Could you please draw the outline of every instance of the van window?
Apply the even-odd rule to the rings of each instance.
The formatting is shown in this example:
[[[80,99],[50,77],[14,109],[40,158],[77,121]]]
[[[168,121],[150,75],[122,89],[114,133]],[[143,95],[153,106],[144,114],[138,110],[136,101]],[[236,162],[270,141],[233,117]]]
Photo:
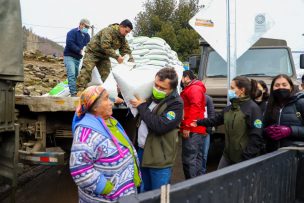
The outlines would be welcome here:
[[[293,74],[289,56],[287,49],[251,49],[244,53],[237,61],[237,75],[258,76],[275,76],[282,73],[290,76]],[[227,66],[226,62],[222,59],[218,53],[212,50],[209,55],[207,66],[206,75],[209,77],[223,77],[227,76]]]

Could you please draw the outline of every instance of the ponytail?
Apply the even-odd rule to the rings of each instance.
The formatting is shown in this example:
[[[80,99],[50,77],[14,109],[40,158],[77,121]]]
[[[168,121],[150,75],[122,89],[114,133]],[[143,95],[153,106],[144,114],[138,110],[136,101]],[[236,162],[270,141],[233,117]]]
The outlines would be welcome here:
[[[257,98],[258,90],[258,82],[256,80],[252,79],[251,80],[251,85],[250,96],[252,100],[253,98],[253,100]]]
[[[236,86],[240,89],[240,88],[244,88],[245,90],[245,95],[251,97],[249,98],[255,99],[257,90],[257,81],[252,79],[251,80],[244,76],[238,76],[234,78],[233,81],[235,81]]]

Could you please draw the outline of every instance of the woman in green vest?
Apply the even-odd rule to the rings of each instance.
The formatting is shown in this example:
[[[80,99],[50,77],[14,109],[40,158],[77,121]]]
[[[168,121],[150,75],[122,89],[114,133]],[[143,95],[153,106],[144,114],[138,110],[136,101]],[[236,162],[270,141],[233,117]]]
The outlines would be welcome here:
[[[264,142],[262,134],[262,115],[261,110],[257,104],[251,99],[255,97],[257,88],[257,82],[254,80],[250,80],[246,77],[242,76],[237,76],[232,80],[230,89],[228,91],[228,97],[231,103],[230,105],[225,108],[213,118],[209,118],[193,121],[192,126],[202,126],[209,127],[218,126],[224,124],[225,130],[225,146],[224,151],[218,166],[218,169],[255,157],[260,153],[260,149],[264,146]]]

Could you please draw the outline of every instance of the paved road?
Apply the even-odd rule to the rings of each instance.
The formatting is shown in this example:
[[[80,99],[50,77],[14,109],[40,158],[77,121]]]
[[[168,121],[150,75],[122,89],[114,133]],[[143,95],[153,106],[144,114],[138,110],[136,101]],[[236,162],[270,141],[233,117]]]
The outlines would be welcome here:
[[[77,189],[69,173],[68,166],[66,165],[64,166],[56,166],[50,167],[37,177],[33,178],[22,186],[18,188],[16,196],[16,202],[19,203],[77,203],[78,201]],[[4,202],[9,202],[7,198]]]

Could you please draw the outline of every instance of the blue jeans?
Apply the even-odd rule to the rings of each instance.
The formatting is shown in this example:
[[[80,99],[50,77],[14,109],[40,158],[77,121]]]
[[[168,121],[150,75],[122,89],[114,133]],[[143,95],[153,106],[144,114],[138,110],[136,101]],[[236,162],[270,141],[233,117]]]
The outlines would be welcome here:
[[[205,174],[207,170],[207,161],[209,148],[210,142],[210,136],[208,133],[206,136],[202,136],[203,141],[202,150],[202,174]]]
[[[172,167],[162,168],[156,168],[143,167],[139,168],[141,169],[143,183],[140,188],[140,192],[144,192],[156,189],[158,189],[163,185],[169,184],[170,182],[171,177],[172,173]],[[138,150],[138,156],[140,163],[142,162],[143,154],[144,149],[140,148]]]
[[[64,63],[66,68],[68,81],[69,88],[71,95],[77,94],[76,81],[79,71],[79,66],[80,60],[74,58],[69,56],[64,56]]]

